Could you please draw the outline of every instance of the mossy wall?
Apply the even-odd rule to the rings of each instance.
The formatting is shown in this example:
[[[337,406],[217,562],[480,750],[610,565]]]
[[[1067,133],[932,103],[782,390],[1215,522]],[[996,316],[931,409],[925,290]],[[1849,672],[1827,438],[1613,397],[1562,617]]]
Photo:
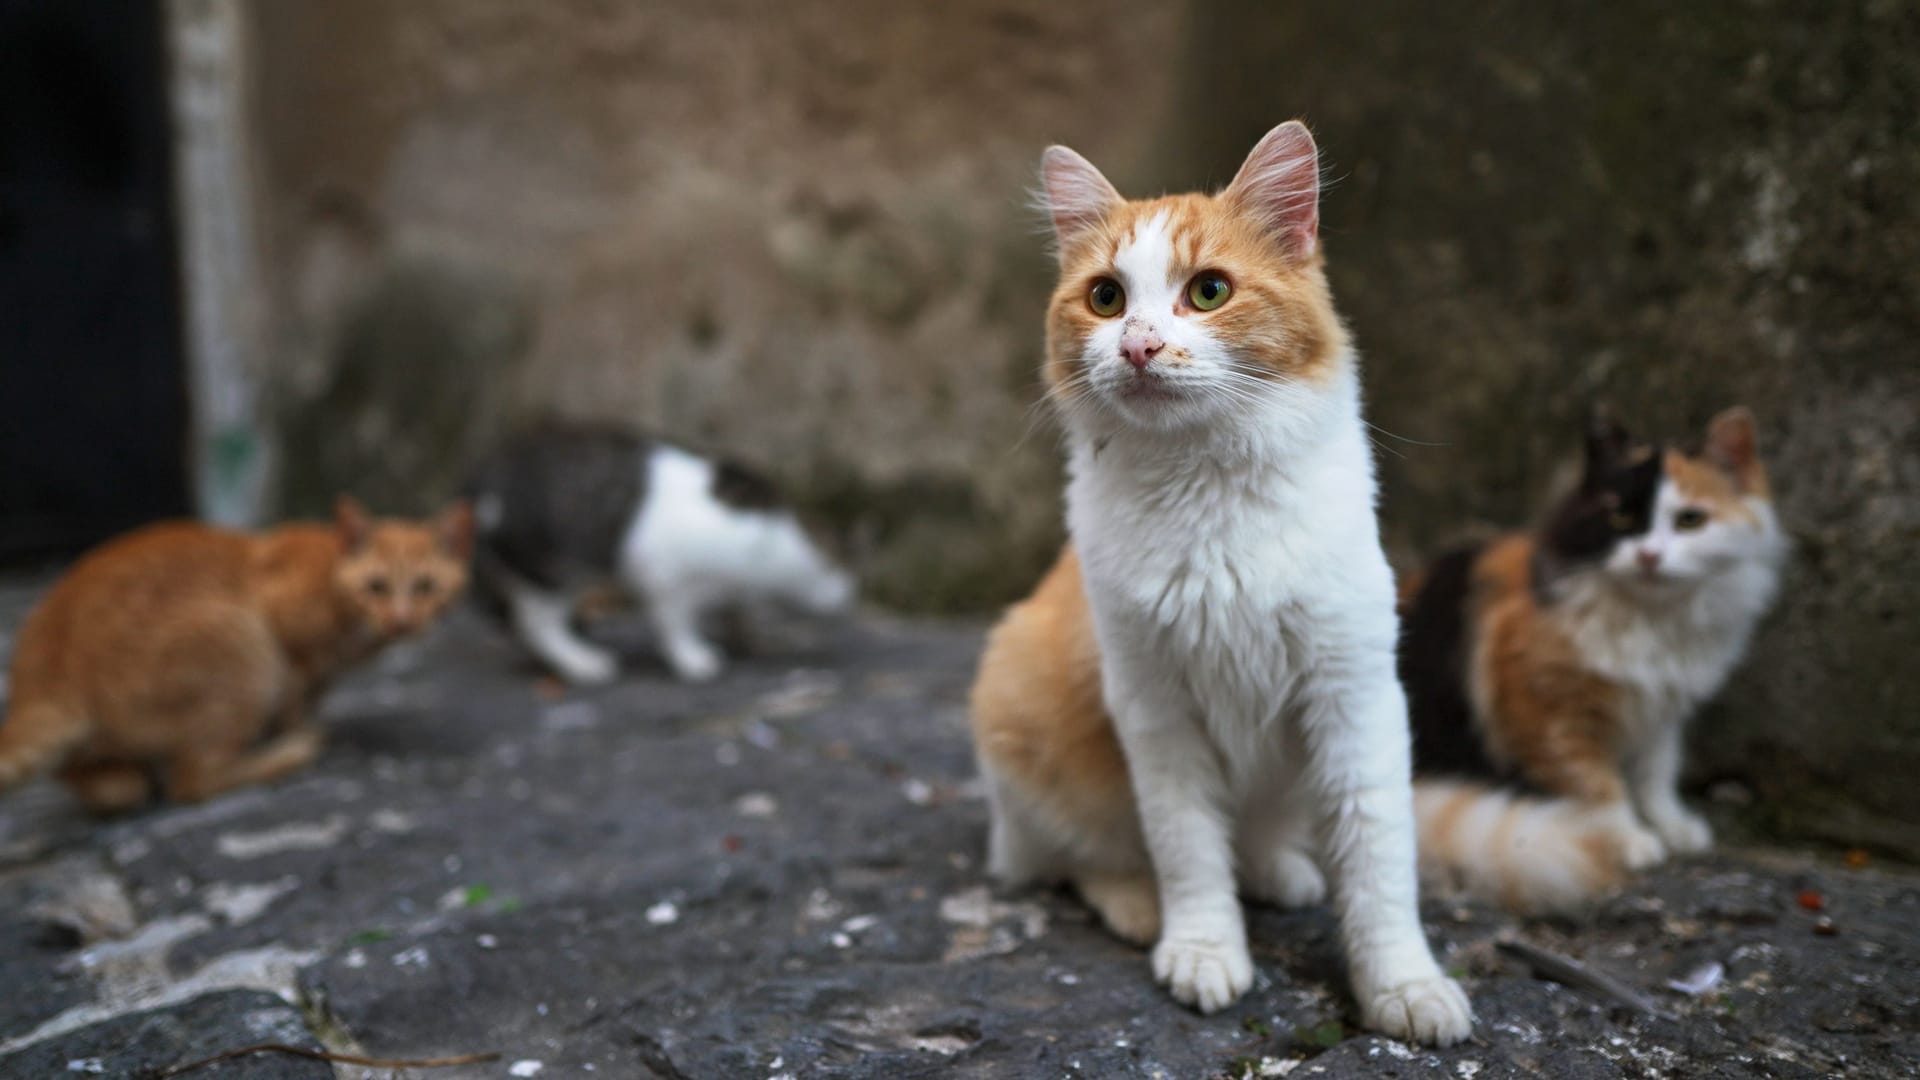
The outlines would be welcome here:
[[[1193,8],[1179,97],[1156,158],[1170,187],[1226,176],[1246,145],[1278,116],[1303,115],[1317,128],[1330,167],[1324,233],[1335,290],[1364,350],[1372,421],[1405,440],[1381,435],[1385,528],[1403,566],[1465,533],[1525,522],[1577,441],[1577,421],[1592,401],[1605,400],[1648,436],[1694,438],[1717,409],[1742,401],[1757,411],[1782,514],[1796,544],[1783,599],[1722,701],[1703,715],[1692,740],[1697,778],[1739,777],[1758,791],[1761,807],[1787,832],[1920,854],[1920,666],[1920,575],[1911,562],[1920,526],[1920,7],[1900,3],[1490,4],[1466,12],[1409,2],[1351,6],[1212,3]]]

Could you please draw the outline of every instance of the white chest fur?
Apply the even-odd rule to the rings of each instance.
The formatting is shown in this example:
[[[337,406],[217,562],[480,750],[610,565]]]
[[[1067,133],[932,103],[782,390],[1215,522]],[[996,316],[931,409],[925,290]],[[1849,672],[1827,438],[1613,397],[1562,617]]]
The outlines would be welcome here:
[[[1629,690],[1636,708],[1631,719],[1648,728],[1680,723],[1721,688],[1747,648],[1753,630],[1777,590],[1777,556],[1746,562],[1672,597],[1640,597],[1598,576],[1571,582],[1559,603],[1562,618],[1578,653],[1592,670]]]
[[[1297,415],[1252,420],[1244,432],[1184,439],[1167,436],[1076,440],[1068,498],[1069,524],[1080,556],[1104,651],[1113,661],[1152,666],[1160,679],[1175,679],[1219,741],[1252,735],[1290,708],[1317,678],[1390,678],[1395,632],[1391,574],[1377,540],[1372,463],[1350,377],[1342,392],[1318,403],[1322,415],[1304,426]]]

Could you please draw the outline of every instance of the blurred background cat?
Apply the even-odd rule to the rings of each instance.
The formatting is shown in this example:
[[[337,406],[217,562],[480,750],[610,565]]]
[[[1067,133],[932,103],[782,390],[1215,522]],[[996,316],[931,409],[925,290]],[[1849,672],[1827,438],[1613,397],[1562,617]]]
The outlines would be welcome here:
[[[856,599],[855,580],[823,554],[770,484],[747,470],[638,435],[605,429],[552,429],[531,432],[499,448],[476,469],[469,489],[478,519],[477,577],[494,610],[506,616],[523,645],[563,678],[580,685],[607,682],[618,673],[614,653],[581,637],[574,627],[577,603],[584,591],[613,584],[643,603],[663,657],[681,680],[706,681],[720,673],[724,655],[701,628],[704,620],[724,609],[771,600],[821,615],[846,611]]]
[[[1777,518],[1751,412],[1737,406],[1714,417],[1698,457],[1634,440],[1615,422],[1597,417],[1587,435],[1582,479],[1537,529],[1445,555],[1405,586],[1400,668],[1411,702],[1423,865],[1431,876],[1523,910],[1566,908],[1621,880],[1623,872],[1710,847],[1711,830],[1677,795],[1687,720],[1724,684],[1776,594],[1787,544]]]
[[[0,728],[0,789],[52,768],[83,802],[98,811],[129,809],[152,798],[156,773],[168,798],[191,801],[280,776],[309,763],[320,751],[320,730],[310,722],[315,703],[338,674],[431,624],[465,586],[472,525],[468,509],[459,504],[432,521],[370,519],[355,500],[340,499],[334,524],[291,524],[252,535],[189,522],[159,523],[110,541],[79,560],[51,589],[23,625],[12,657],[9,710]]]

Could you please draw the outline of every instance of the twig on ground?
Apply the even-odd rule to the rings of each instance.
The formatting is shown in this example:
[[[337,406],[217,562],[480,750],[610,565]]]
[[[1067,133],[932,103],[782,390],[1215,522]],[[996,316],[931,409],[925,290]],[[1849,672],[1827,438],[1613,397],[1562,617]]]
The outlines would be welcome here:
[[[1666,1019],[1674,1018],[1641,993],[1615,978],[1588,967],[1574,960],[1518,940],[1501,940],[1495,944],[1500,950],[1521,960],[1531,966],[1536,975],[1594,994],[1644,1014]]]
[[[374,1068],[436,1068],[492,1062],[501,1056],[497,1051],[427,1059],[390,1059],[363,1057],[310,1049],[282,1043],[262,1043],[226,1051],[215,1055],[148,1074],[151,1080],[165,1080],[224,1061],[261,1053],[278,1053],[332,1063],[348,1064]]]

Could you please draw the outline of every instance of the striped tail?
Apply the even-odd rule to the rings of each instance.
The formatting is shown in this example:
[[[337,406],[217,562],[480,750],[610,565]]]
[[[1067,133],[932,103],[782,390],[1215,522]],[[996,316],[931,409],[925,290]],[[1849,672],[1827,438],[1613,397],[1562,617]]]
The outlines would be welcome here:
[[[1616,828],[1589,808],[1569,800],[1528,797],[1464,781],[1421,780],[1414,784],[1421,874],[1427,884],[1466,893],[1524,915],[1575,911],[1621,883],[1626,873]]]
[[[88,726],[82,714],[48,703],[22,703],[15,700],[0,727],[0,790],[11,788],[57,766],[70,750],[87,736]]]

